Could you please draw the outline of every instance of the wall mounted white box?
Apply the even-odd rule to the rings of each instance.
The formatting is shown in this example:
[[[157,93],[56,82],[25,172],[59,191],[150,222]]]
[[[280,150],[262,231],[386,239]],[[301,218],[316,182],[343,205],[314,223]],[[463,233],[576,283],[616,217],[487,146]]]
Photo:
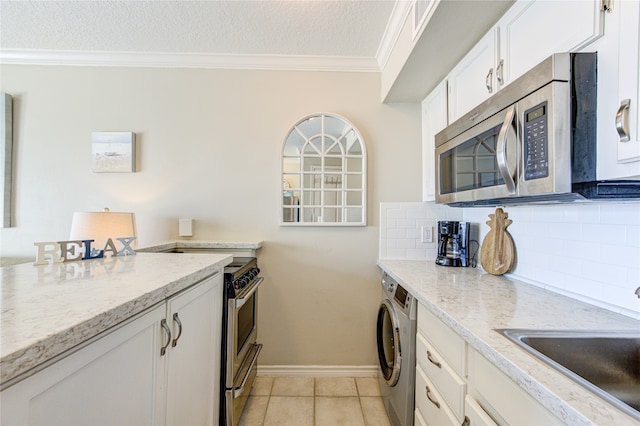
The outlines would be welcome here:
[[[182,237],[189,237],[193,236],[193,220],[191,219],[180,219],[179,222],[179,236]]]

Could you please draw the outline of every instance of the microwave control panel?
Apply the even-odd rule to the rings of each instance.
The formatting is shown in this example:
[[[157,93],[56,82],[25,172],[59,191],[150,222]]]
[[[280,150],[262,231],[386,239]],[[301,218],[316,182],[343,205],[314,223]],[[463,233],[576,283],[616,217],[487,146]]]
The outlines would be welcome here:
[[[530,180],[549,177],[548,144],[547,107],[547,101],[525,111],[523,118],[523,151],[525,167],[524,168],[524,180]]]

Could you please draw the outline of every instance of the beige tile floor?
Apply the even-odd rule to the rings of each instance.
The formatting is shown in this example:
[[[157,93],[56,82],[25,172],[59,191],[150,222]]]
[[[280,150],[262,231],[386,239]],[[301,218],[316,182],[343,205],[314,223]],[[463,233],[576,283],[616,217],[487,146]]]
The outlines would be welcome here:
[[[373,378],[321,377],[274,377],[258,376],[255,382],[239,423],[240,426],[306,426],[336,426],[340,425],[389,426],[389,422],[384,408],[377,379]]]

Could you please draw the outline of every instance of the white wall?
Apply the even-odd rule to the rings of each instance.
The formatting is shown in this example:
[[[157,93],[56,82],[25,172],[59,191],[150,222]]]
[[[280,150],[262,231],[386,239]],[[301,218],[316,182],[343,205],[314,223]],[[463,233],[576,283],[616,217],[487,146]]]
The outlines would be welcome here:
[[[420,108],[418,104],[381,105],[379,98],[380,76],[374,73],[293,72],[26,66],[0,66],[2,90],[14,96],[14,227],[0,230],[0,257],[35,257],[33,242],[67,239],[73,211],[98,211],[107,206],[113,211],[135,211],[141,245],[177,237],[178,218],[194,218],[194,239],[265,241],[258,259],[266,279],[259,304],[260,338],[265,347],[260,361],[264,365],[375,365],[375,318],[379,302],[378,238],[379,202],[420,199],[421,162],[420,145]],[[351,228],[291,228],[279,227],[280,157],[283,140],[291,125],[307,114],[324,111],[340,114],[358,127],[368,147],[368,227]],[[137,136],[138,171],[134,174],[91,173],[91,131],[134,131]]]
[[[502,207],[513,222],[507,229],[511,235],[516,249],[516,263],[509,274],[532,284],[630,316],[640,318],[640,300],[633,294],[640,285],[640,202],[602,202],[598,203]],[[436,254],[434,245],[420,243],[419,231],[421,224],[442,220],[462,220],[470,222],[479,230],[478,242],[482,241],[490,229],[486,223],[495,208],[474,208],[456,209],[430,203],[381,203],[381,218],[388,217],[381,224],[381,256],[387,255],[391,258],[398,258],[434,261]]]

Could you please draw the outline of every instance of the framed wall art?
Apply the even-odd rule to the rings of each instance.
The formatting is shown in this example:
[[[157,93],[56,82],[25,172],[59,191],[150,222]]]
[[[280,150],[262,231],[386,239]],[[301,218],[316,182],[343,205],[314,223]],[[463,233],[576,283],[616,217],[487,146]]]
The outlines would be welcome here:
[[[92,171],[102,173],[135,172],[135,133],[131,132],[92,132]]]

